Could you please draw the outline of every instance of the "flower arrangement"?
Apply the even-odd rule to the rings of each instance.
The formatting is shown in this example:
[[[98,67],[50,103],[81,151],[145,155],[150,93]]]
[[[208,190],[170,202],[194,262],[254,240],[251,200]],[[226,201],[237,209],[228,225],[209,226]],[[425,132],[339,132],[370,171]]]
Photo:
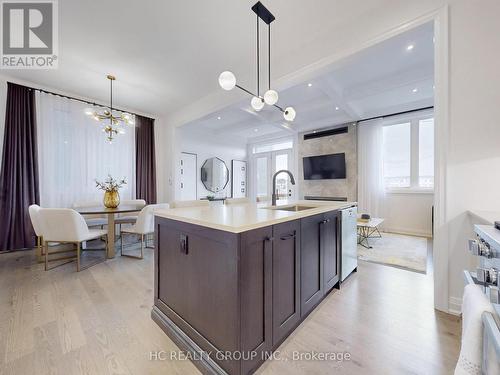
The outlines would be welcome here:
[[[120,198],[118,190],[127,183],[125,177],[120,180],[116,180],[110,175],[107,176],[109,177],[102,182],[95,180],[97,188],[104,191],[104,195],[103,202],[104,206],[108,208],[116,208],[120,203]]]
[[[117,180],[115,179],[110,175],[108,175],[107,179],[106,179],[102,182],[98,181],[97,179],[95,180],[96,184],[96,187],[101,190],[109,192],[118,191],[123,185],[127,184],[126,179],[124,178],[120,179],[122,180]]]

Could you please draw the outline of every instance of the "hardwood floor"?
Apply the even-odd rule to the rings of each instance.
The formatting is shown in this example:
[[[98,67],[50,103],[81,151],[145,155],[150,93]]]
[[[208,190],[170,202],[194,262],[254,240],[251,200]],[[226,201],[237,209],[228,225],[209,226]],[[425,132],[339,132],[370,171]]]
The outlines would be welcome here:
[[[0,374],[197,374],[197,370],[189,360],[170,360],[169,353],[178,351],[176,346],[150,318],[153,295],[153,250],[146,249],[144,260],[118,257],[76,274],[73,262],[45,273],[42,264],[35,264],[33,251],[0,254]],[[460,318],[436,312],[433,308],[432,275],[424,275],[375,264],[360,262],[358,273],[351,276],[340,291],[334,290],[279,348],[278,359],[268,361],[258,370],[258,374],[452,374],[458,356],[460,341]],[[293,355],[311,352],[347,352],[351,358],[342,362],[305,360],[292,361]],[[150,351],[163,351],[160,357],[166,360],[150,360]]]

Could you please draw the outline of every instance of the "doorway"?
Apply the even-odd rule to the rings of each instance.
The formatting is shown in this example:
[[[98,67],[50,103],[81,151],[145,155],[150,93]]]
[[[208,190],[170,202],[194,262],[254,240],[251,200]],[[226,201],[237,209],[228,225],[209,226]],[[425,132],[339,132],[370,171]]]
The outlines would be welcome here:
[[[293,145],[293,140],[287,141],[280,140],[279,142],[262,145],[254,145],[252,149],[253,153],[250,159],[251,165],[251,178],[253,189],[252,198],[258,201],[266,201],[271,200],[272,192],[272,182],[274,174],[278,171],[283,170],[290,170],[295,176]],[[276,181],[276,188],[277,200],[290,200],[296,198],[296,190],[295,186],[291,184],[290,178],[287,174],[283,173],[277,176]]]
[[[182,152],[181,155],[179,169],[179,173],[180,179],[179,184],[180,200],[184,201],[189,200],[197,200],[197,154]]]

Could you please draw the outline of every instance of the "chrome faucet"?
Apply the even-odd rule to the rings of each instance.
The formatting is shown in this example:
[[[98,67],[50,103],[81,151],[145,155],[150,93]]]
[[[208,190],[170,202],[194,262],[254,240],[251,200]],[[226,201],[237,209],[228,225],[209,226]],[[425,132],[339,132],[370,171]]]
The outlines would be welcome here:
[[[272,206],[276,206],[276,202],[277,198],[276,193],[276,179],[277,175],[283,172],[288,174],[290,178],[290,181],[292,185],[295,185],[295,182],[294,177],[290,171],[286,170],[278,170],[273,176],[273,181],[272,200]]]

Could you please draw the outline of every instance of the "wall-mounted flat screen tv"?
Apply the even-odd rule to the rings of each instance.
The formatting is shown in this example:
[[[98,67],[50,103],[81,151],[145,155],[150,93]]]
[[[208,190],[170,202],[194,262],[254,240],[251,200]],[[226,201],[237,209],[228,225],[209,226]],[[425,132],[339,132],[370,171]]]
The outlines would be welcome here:
[[[303,157],[303,162],[304,180],[310,180],[335,179],[346,179],[346,172],[345,153],[337,153],[339,154],[320,155],[322,156]]]

